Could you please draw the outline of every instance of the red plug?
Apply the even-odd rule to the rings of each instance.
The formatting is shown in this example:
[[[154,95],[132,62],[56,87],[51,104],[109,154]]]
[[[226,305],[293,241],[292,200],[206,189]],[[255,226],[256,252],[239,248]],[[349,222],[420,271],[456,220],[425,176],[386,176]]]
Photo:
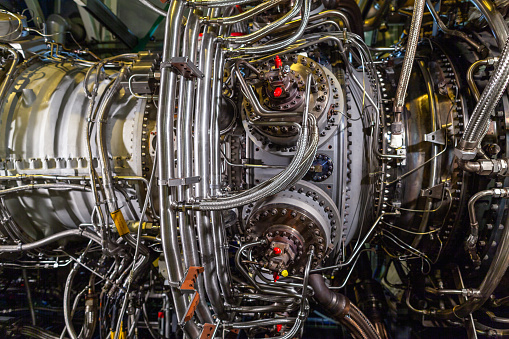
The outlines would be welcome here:
[[[280,278],[277,272],[274,272],[273,275],[274,282],[277,282],[279,279]]]
[[[275,61],[275,67],[277,68],[281,68],[283,64],[282,61],[279,56],[276,56]]]
[[[275,247],[273,250],[273,252],[277,255],[281,254],[282,251],[279,247]]]
[[[277,332],[280,332],[282,329],[282,325],[281,324],[277,324],[276,327]]]
[[[274,97],[280,97],[283,91],[281,87],[277,87],[277,89],[276,87],[273,93]]]

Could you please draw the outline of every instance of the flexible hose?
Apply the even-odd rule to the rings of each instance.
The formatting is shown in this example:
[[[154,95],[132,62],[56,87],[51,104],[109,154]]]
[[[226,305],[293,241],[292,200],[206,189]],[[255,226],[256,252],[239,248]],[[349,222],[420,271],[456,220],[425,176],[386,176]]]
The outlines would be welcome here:
[[[225,40],[230,43],[241,44],[251,44],[261,39],[266,36],[273,31],[282,26],[294,18],[299,12],[301,10],[303,1],[309,4],[310,0],[297,0],[297,1],[290,11],[277,20],[252,33],[243,36],[233,37],[226,37]],[[241,49],[244,51],[246,49]]]
[[[410,30],[409,29],[407,44],[400,79],[396,91],[395,104],[395,108],[399,109],[403,108],[405,101],[405,96],[410,78],[420,33],[420,29],[425,5],[425,0],[416,0],[414,3],[414,7]]]
[[[252,47],[243,47],[237,50],[242,53],[250,55],[254,54],[263,53],[263,54],[272,53],[283,49],[292,44],[301,38],[307,26],[310,17],[311,9],[311,0],[301,0],[304,1],[304,9],[301,16],[301,20],[300,25],[297,31],[288,38],[282,41],[270,44],[260,46]]]

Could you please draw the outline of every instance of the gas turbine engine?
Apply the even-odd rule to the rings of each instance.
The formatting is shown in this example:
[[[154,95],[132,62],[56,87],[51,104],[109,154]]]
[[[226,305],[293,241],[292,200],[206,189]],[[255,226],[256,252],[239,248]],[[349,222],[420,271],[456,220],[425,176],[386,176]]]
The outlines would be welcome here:
[[[365,44],[361,13],[355,1],[187,1],[169,1],[163,52],[128,53],[102,59],[87,49],[65,50],[61,45],[28,35],[25,17],[5,11],[0,17],[2,62],[0,96],[0,185],[0,263],[9,272],[21,273],[32,325],[17,323],[0,327],[5,335],[56,336],[78,338],[106,337],[205,338],[243,336],[285,338],[306,337],[307,320],[313,311],[336,326],[337,336],[346,331],[355,338],[390,338],[390,316],[394,322],[409,320],[394,311],[402,307],[421,318],[412,320],[411,329],[467,327],[469,333],[507,333],[484,320],[504,323],[492,311],[504,305],[507,292],[501,283],[509,262],[506,220],[507,128],[508,30],[501,14],[487,3],[475,0],[463,6],[447,3],[438,14],[433,3],[427,2],[432,20],[423,22],[425,1],[416,0],[411,20],[401,19],[408,29],[399,43],[390,47],[369,47]],[[61,291],[44,303],[63,311],[62,321],[45,328],[38,319],[42,297],[37,285],[46,279]],[[477,30],[473,38],[455,26],[465,15],[444,24],[440,13],[480,10],[487,25],[464,20]],[[387,13],[389,6],[373,6],[364,26],[369,29]],[[43,275],[26,274],[29,267],[43,270]],[[149,1],[139,1],[159,12]]]
[[[372,154],[371,135],[364,132],[373,118],[373,104],[379,103],[377,82],[372,72],[359,71],[348,59],[353,48],[357,56],[368,57],[366,45],[352,32],[333,33],[322,42],[313,37],[305,46],[293,45],[303,35],[311,18],[333,17],[348,25],[348,16],[338,10],[312,12],[310,1],[298,1],[288,14],[249,35],[230,35],[230,23],[243,21],[273,6],[263,2],[240,15],[228,16],[232,9],[224,4],[204,3],[187,14],[186,26],[181,26],[185,2],[175,1],[168,12],[165,48],[161,56],[151,53],[124,54],[94,61],[94,54],[83,51],[68,52],[52,42],[34,55],[31,44],[16,37],[16,45],[2,44],[5,63],[2,90],[2,212],[3,260],[22,263],[24,256],[50,259],[67,257],[75,263],[63,285],[65,330],[71,338],[94,335],[133,336],[141,311],[148,322],[146,301],[162,289],[168,322],[158,330],[169,336],[171,316],[188,337],[206,337],[222,331],[245,329],[249,336],[269,333],[292,337],[301,333],[310,309],[308,295],[314,286],[316,298],[327,298],[327,307],[350,329],[364,333],[376,333],[368,320],[344,296],[329,291],[321,275],[310,272],[324,265],[336,265],[361,224],[371,221],[369,193],[374,183],[362,182],[371,169],[365,162]],[[71,300],[79,301],[76,291],[82,269],[90,273],[81,335],[72,322]],[[253,44],[279,28],[282,42]],[[5,36],[14,35],[20,28],[12,24]],[[290,22],[291,17],[302,11],[301,22]],[[31,327],[23,331],[45,333],[43,329]],[[349,89],[348,80],[363,86]],[[158,257],[158,272],[150,265]],[[7,12],[5,20],[19,17]],[[227,250],[229,246],[239,247],[235,253]],[[202,30],[201,45],[195,44]],[[182,34],[187,38],[176,44]]]

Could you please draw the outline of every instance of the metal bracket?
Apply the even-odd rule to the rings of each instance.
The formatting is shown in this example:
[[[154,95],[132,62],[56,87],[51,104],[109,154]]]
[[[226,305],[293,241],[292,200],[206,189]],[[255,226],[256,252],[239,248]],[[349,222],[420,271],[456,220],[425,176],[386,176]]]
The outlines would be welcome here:
[[[426,197],[428,197],[438,199],[442,199],[443,195],[444,187],[444,183],[442,183],[437,185],[426,189],[422,189],[421,192],[421,196]]]
[[[445,145],[445,134],[444,129],[439,129],[435,131],[424,135],[424,140],[433,143],[443,145]]]
[[[205,268],[194,266],[190,266],[187,272],[186,276],[180,286],[180,290],[183,292],[191,292],[195,290],[194,285],[199,274],[203,272]]]
[[[162,70],[162,68],[168,67],[172,67],[176,69],[180,72],[183,77],[188,79],[198,77],[203,79],[204,75],[193,62],[190,61],[188,57],[172,57],[169,62],[162,62],[160,66]]]
[[[209,339],[214,338],[218,328],[218,326],[214,324],[206,323],[205,325],[204,323],[203,329],[199,338],[202,339]]]
[[[176,178],[167,180],[167,185],[171,187],[178,186],[195,184],[200,182],[201,180],[202,179],[198,176],[192,176],[194,177],[180,178]]]
[[[195,292],[191,301],[189,304],[185,314],[180,324],[182,326],[186,323],[192,318],[199,303],[200,297],[199,293]]]
[[[195,184],[200,182],[201,178],[198,176],[192,176],[194,177],[182,178],[176,178],[165,180],[158,180],[158,185],[161,186],[168,186],[173,187],[187,185]]]

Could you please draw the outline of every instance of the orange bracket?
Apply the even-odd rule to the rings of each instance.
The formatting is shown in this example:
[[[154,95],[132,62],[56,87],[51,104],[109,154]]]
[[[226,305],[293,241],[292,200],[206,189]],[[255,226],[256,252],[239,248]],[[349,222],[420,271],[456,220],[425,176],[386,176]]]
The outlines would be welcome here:
[[[195,290],[194,286],[196,282],[198,275],[204,271],[204,267],[200,267],[190,266],[188,270],[185,278],[180,287],[181,292],[182,291],[187,291],[191,292]]]
[[[195,292],[195,293],[191,302],[188,307],[187,311],[182,322],[182,324],[184,324],[192,318],[197,307],[199,303],[200,297],[198,292]]]
[[[205,324],[204,324],[202,332],[199,339],[211,339],[215,331],[216,327],[216,325],[207,323]]]

